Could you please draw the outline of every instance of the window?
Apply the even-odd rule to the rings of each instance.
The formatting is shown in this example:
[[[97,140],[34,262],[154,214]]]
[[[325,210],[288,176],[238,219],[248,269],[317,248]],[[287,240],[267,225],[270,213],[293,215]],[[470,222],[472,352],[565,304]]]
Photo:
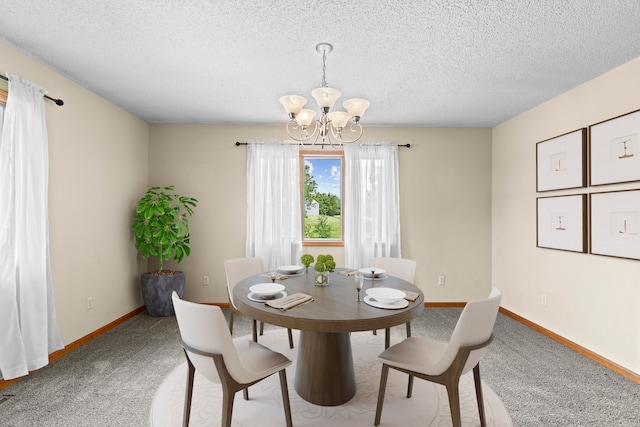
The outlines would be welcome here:
[[[303,246],[340,246],[344,245],[342,216],[343,208],[343,183],[342,174],[344,157],[342,152],[310,151],[300,150],[302,216],[303,220]]]

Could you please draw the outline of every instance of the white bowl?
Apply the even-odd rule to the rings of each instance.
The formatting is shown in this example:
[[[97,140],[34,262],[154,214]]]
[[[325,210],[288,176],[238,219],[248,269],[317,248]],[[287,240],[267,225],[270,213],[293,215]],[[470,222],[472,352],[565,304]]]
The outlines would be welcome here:
[[[402,299],[406,296],[405,292],[396,289],[383,287],[377,288],[370,288],[366,290],[366,294],[374,299],[379,302],[385,304],[390,304]]]
[[[376,267],[363,267],[365,268],[360,268],[359,271],[366,277],[371,277],[372,271],[374,272],[374,277],[378,277],[386,273],[386,270]]]
[[[299,265],[285,265],[277,267],[277,270],[282,272],[291,274],[294,273],[301,271],[304,267]]]
[[[276,295],[285,289],[285,286],[275,283],[261,283],[252,286],[248,289],[253,293],[260,296],[267,297]]]

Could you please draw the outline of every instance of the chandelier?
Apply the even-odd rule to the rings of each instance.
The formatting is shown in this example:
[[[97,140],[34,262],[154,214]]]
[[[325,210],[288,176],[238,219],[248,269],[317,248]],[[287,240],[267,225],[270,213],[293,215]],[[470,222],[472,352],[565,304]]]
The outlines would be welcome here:
[[[368,100],[358,98],[348,99],[342,104],[346,111],[330,111],[341,94],[337,89],[329,87],[326,81],[326,55],[334,49],[330,43],[321,43],[316,46],[316,50],[322,54],[323,68],[321,86],[310,92],[320,109],[320,117],[314,121],[316,114],[314,110],[303,108],[307,102],[306,98],[298,95],[286,95],[279,99],[290,119],[287,123],[286,129],[289,136],[303,145],[308,141],[313,146],[320,138],[322,146],[328,144],[335,148],[339,147],[344,143],[352,143],[358,140],[362,136],[363,130],[359,121],[370,104]]]

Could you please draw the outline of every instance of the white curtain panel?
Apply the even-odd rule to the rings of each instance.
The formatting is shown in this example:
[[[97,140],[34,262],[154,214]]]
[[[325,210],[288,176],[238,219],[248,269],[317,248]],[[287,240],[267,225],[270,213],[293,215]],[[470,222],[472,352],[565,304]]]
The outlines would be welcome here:
[[[299,145],[276,142],[263,143],[252,141],[248,143],[247,160],[247,227],[246,256],[262,258],[267,268],[273,269],[283,265],[299,264],[302,246],[300,186]]]
[[[344,146],[345,166],[344,236],[345,240],[345,268],[359,268],[373,265],[373,257],[401,257],[398,163],[397,146],[385,143],[348,144]]]
[[[48,354],[63,347],[58,331],[53,294],[49,252],[48,227],[48,146],[43,95],[46,90],[16,76],[9,76],[8,96],[0,142],[0,371],[4,379],[10,379],[25,375],[48,364]]]

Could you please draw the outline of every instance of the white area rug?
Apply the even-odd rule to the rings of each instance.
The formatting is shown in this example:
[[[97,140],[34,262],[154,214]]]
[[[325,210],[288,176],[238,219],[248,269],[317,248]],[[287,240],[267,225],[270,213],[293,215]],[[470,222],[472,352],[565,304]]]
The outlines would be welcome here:
[[[266,332],[258,341],[276,351],[283,353],[294,362],[287,371],[293,426],[345,426],[349,427],[372,426],[374,421],[381,367],[375,357],[384,350],[384,334],[374,335],[370,332],[353,333],[351,337],[357,388],[356,396],[350,401],[337,407],[322,407],[307,402],[298,396],[294,388],[295,360],[298,349],[289,350],[286,329],[282,328]],[[451,421],[446,390],[443,386],[416,379],[412,398],[406,399],[407,376],[394,370],[390,370],[380,426],[451,426]],[[278,374],[277,374],[249,388],[249,401],[244,400],[241,392],[236,395],[233,411],[233,427],[265,427],[285,425]],[[182,426],[182,420],[187,366],[185,362],[174,369],[165,379],[157,391],[153,401],[150,416],[152,427]],[[209,382],[196,372],[190,426],[220,426],[221,398],[221,386]],[[472,372],[462,377],[460,385],[462,422],[463,426],[480,426]],[[513,426],[509,415],[501,401],[490,387],[483,382],[485,409],[488,426]]]

